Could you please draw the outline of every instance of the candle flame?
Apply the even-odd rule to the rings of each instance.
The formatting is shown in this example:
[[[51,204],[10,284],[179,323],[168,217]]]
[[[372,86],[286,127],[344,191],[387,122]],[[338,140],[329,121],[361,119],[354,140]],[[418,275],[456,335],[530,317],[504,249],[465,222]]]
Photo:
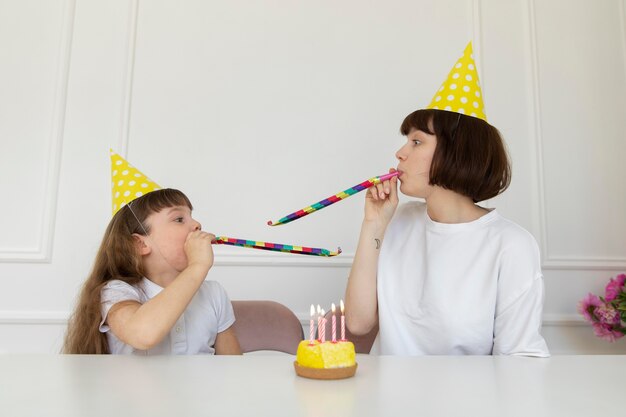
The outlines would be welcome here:
[[[321,308],[319,304],[317,306],[317,314],[320,315],[321,313]]]
[[[336,308],[334,303],[332,303],[331,305],[331,309],[334,316],[336,309]]]
[[[313,304],[312,304],[310,310],[310,314],[312,318],[315,314],[315,308]]]
[[[342,299],[340,301],[340,308],[342,315],[344,312],[344,303]]]

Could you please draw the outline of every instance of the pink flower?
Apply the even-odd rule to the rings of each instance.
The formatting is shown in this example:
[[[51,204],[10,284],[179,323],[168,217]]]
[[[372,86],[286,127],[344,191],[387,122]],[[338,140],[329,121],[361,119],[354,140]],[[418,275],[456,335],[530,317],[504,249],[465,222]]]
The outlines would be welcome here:
[[[611,302],[619,295],[623,288],[626,281],[626,274],[620,274],[615,277],[615,279],[611,278],[609,283],[607,285],[605,291],[605,298],[607,302]]]
[[[592,323],[596,322],[597,320],[594,314],[596,307],[600,307],[603,304],[599,298],[599,297],[591,293],[590,293],[580,301],[578,305],[578,310],[581,315],[588,321]]]
[[[614,330],[609,326],[605,324],[599,323],[592,323],[595,335],[599,337],[610,342],[613,342],[620,338],[625,335],[619,331]]]
[[[607,341],[612,342],[623,337],[626,333],[626,321],[622,321],[626,313],[623,302],[626,301],[626,274],[619,274],[615,278],[611,278],[605,289],[605,298],[599,297],[590,293],[581,300],[578,305],[578,310],[583,317],[592,324],[595,335]]]
[[[617,325],[621,324],[621,318],[619,313],[611,304],[605,304],[595,308],[594,314],[600,323],[610,326]]]

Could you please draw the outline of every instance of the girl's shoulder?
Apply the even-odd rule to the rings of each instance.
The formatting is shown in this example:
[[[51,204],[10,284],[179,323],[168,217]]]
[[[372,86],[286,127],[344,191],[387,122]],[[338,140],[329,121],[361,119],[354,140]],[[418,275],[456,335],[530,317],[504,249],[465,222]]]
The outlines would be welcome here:
[[[104,285],[102,289],[105,290],[129,290],[134,291],[132,290],[138,291],[138,290],[137,286],[133,285],[130,284],[120,279],[114,279],[110,280]]]
[[[214,299],[228,299],[227,293],[224,288],[219,282],[212,280],[205,280],[202,284],[198,292],[202,294],[203,297]]]
[[[101,300],[104,302],[110,301],[111,302],[115,302],[128,299],[132,300],[136,300],[140,302],[144,302],[149,298],[143,289],[139,287],[139,284],[133,285],[122,280],[118,279],[114,279],[107,282],[101,289]]]

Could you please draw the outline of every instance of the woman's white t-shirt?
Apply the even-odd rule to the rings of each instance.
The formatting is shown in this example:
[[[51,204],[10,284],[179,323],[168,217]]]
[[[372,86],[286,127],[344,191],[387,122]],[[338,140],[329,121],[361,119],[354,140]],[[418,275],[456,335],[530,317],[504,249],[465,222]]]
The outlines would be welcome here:
[[[379,334],[372,350],[373,353],[396,355],[476,355],[503,354],[545,357],[550,355],[547,346],[540,333],[541,327],[544,290],[538,247],[532,235],[516,224],[502,217],[494,210],[472,222],[457,224],[439,224],[428,217],[425,203],[411,202],[399,206],[385,234],[379,260],[377,280],[379,324]]]
[[[106,333],[111,354],[135,354],[142,355],[177,354],[181,355],[190,354],[215,354],[214,346],[217,334],[226,330],[234,323],[235,319],[232,305],[223,287],[217,281],[204,281],[168,335],[156,346],[148,350],[139,350],[120,341],[113,333],[105,322],[108,312],[113,305],[129,299],[143,304],[154,297],[164,289],[145,277],[138,284],[131,285],[120,280],[109,281],[101,290],[101,308],[102,320],[99,328],[101,333]]]

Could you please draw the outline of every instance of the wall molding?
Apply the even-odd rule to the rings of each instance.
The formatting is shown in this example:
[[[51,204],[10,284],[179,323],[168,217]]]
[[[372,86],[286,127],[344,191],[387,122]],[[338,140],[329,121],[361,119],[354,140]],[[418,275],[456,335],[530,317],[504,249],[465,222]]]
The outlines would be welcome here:
[[[56,214],[62,150],[70,64],[74,22],[75,6],[76,0],[66,0],[64,8],[57,64],[53,107],[50,133],[47,142],[47,152],[48,158],[45,171],[44,202],[40,217],[41,225],[37,247],[32,249],[12,248],[0,250],[0,263],[50,263],[52,258],[52,252]]]
[[[47,311],[29,310],[11,311],[13,310],[4,311],[0,310],[0,325],[66,325],[70,315],[70,311]],[[573,327],[588,326],[581,316],[574,314],[546,314],[543,318],[543,327]],[[303,326],[309,327],[310,313],[308,312],[299,312],[295,313]]]
[[[247,266],[274,267],[305,267],[328,268],[351,268],[354,258],[354,253],[342,254],[335,257],[322,257],[299,255],[294,255],[285,253],[265,254],[251,253],[241,254],[221,253],[215,250],[214,266]]]
[[[249,253],[243,254],[225,253],[221,253],[215,250],[215,266],[228,267],[238,266],[253,267],[303,267],[326,268],[351,268],[355,254],[353,253],[343,253],[336,257],[331,258],[307,256],[298,256],[280,253],[274,254],[265,254]],[[621,260],[608,260],[604,258],[595,260],[595,263],[590,263],[588,259],[584,259],[568,258],[569,259],[548,260],[541,263],[542,270],[554,270],[568,271],[572,270],[591,271],[599,270],[606,271],[618,271],[625,270],[626,268]]]
[[[120,128],[120,136],[118,142],[118,147],[115,151],[126,158],[129,144],[130,126],[132,107],[132,97],[134,77],[134,68],[136,53],[136,46],[137,28],[139,0],[131,0],[129,3],[129,8],[127,32],[126,57],[124,80],[124,85],[121,110],[122,109]]]
[[[0,311],[0,325],[67,325],[68,319],[71,313],[64,311],[42,311],[34,310],[14,311],[8,310],[10,311]]]
[[[533,144],[537,161],[535,166],[537,175],[536,181],[537,189],[537,207],[540,236],[539,246],[541,251],[544,269],[562,269],[603,270],[626,269],[626,257],[614,257],[554,256],[550,254],[549,247],[547,204],[545,181],[545,168],[543,150],[543,137],[541,111],[541,91],[539,77],[539,61],[536,25],[535,0],[528,0],[527,8],[528,26],[529,33],[527,46],[530,58],[531,89],[532,103],[528,113],[531,118],[530,122],[534,136]],[[619,4],[623,34],[622,43],[624,49],[623,55],[626,59],[626,38],[624,4],[623,0]]]
[[[542,261],[542,269],[547,270],[577,270],[592,271],[596,270],[609,271],[619,271],[626,270],[626,261],[622,259],[600,258],[578,258],[574,257],[568,258],[553,258]]]
[[[581,327],[590,326],[581,316],[574,314],[547,314],[543,316],[543,327]],[[295,313],[304,328],[308,328],[310,324],[310,312],[299,312]]]

